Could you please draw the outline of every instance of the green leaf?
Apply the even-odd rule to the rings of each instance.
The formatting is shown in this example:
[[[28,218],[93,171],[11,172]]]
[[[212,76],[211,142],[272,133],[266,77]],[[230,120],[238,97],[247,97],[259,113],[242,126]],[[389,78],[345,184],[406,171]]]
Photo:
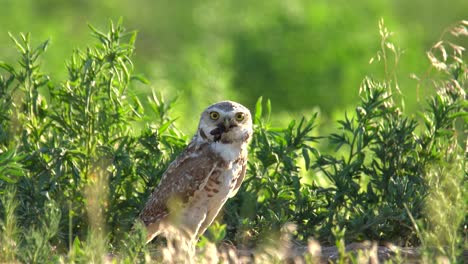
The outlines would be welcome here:
[[[255,111],[255,115],[254,124],[259,124],[262,116],[262,97],[260,96],[257,101],[256,104]]]
[[[3,61],[0,61],[0,68],[6,69],[5,70],[13,75],[16,75],[14,68],[10,65]]]
[[[4,174],[11,174],[11,173],[0,171],[0,180],[5,182],[8,183],[12,184],[17,182],[18,181],[14,179],[10,177]]]
[[[37,56],[41,54],[46,51],[49,45],[50,41],[51,40],[47,40],[45,41],[39,45],[38,46],[34,51],[34,52],[36,55]]]
[[[468,112],[458,112],[453,114],[452,114],[447,117],[450,119],[455,119],[459,117],[464,117],[468,116]]]
[[[73,253],[79,255],[77,256],[81,256],[84,252],[84,248],[83,250],[82,244],[78,237],[75,237],[73,243]]]
[[[170,125],[174,123],[177,119],[173,119],[171,120],[170,120],[162,124],[158,129],[158,133],[161,134],[165,132],[169,127]]]
[[[303,149],[302,147],[302,154],[304,158],[305,162],[306,169],[308,170],[310,166],[310,157],[308,152],[308,148],[304,147]]]
[[[131,76],[131,80],[133,80],[141,82],[142,84],[146,84],[146,85],[150,84],[149,80],[147,78],[140,74],[134,74]]]
[[[267,101],[266,108],[267,106],[266,113],[266,120],[268,124],[270,122],[271,112],[271,100],[269,99],[267,99]]]
[[[20,54],[26,54],[26,48],[21,45],[17,39],[9,32],[8,34],[15,44],[15,45],[20,52],[22,53]]]

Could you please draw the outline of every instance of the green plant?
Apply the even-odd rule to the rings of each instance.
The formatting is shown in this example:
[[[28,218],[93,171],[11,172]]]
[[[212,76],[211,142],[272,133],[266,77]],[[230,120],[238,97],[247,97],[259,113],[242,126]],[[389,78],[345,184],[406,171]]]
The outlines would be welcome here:
[[[236,233],[238,244],[254,240],[263,234],[267,234],[288,222],[298,224],[296,238],[303,239],[313,235],[324,242],[331,243],[334,226],[341,226],[347,230],[344,238],[348,241],[365,240],[390,241],[402,245],[418,245],[422,235],[416,232],[412,218],[424,221],[432,218],[425,209],[431,189],[438,187],[428,182],[435,164],[445,163],[448,157],[445,153],[450,149],[458,153],[462,151],[462,143],[456,143],[458,138],[464,139],[467,127],[459,125],[462,118],[466,121],[466,96],[464,92],[466,72],[460,47],[455,49],[454,64],[444,67],[449,71],[438,84],[437,93],[427,103],[428,107],[422,114],[424,121],[422,127],[419,119],[406,116],[400,106],[395,102],[393,92],[400,90],[392,86],[397,85],[396,74],[386,72],[384,80],[378,81],[367,78],[363,81],[360,91],[361,102],[353,114],[347,114],[343,120],[338,121],[340,132],[331,134],[326,137],[329,143],[336,148],[334,153],[323,153],[309,144],[321,139],[311,135],[316,114],[308,121],[302,120],[298,125],[293,121],[285,130],[268,127],[270,103],[267,103],[266,117],[262,119],[261,99],[257,104],[256,115],[256,132],[251,150],[248,178],[232,203],[228,203],[226,219],[231,232]],[[314,181],[310,184],[303,183],[298,176],[299,163],[302,158],[307,166],[314,171],[317,177],[325,177],[331,183],[326,187],[321,186]],[[398,51],[390,41],[388,31],[381,23],[382,48],[392,52]],[[383,63],[397,63],[399,54],[390,62],[388,53],[382,52],[380,58]],[[464,21],[458,31],[463,33]],[[455,229],[461,227],[458,222]]]
[[[310,163],[310,153],[317,151],[309,144],[319,139],[311,134],[317,115],[313,115],[310,119],[303,118],[300,122],[292,121],[287,128],[281,129],[271,128],[269,123],[270,115],[270,101],[266,102],[266,111],[263,110],[261,97],[257,103],[254,117],[255,131],[251,148],[248,166],[248,177],[243,184],[239,192],[227,206],[225,220],[228,224],[229,238],[236,234],[238,242],[246,243],[255,241],[258,234],[270,234],[277,231],[287,222],[297,222],[301,228],[303,222],[312,225],[306,217],[310,215],[316,205],[311,200],[314,196],[307,194],[309,190],[302,187],[299,172],[299,158],[305,157],[306,166]],[[300,235],[307,237],[311,234],[305,229],[300,229],[306,233]],[[262,118],[263,113],[267,118]]]
[[[4,189],[1,197],[1,201],[3,212],[1,212],[0,231],[1,229],[0,240],[0,262],[13,262],[17,259],[19,252],[17,245],[18,245],[19,241],[20,230],[16,222],[15,211],[18,205],[18,203],[14,200],[15,192],[13,188]]]
[[[146,102],[158,117],[158,124],[148,124],[138,135],[132,126],[143,117],[143,106],[137,98],[129,92],[128,87],[136,81],[146,81],[132,73],[133,66],[130,57],[134,49],[135,32],[125,33],[120,21],[117,25],[111,24],[108,33],[103,33],[91,27],[93,33],[99,42],[94,48],[89,48],[84,52],[77,50],[68,64],[69,79],[57,85],[40,71],[39,56],[47,48],[47,41],[33,49],[30,44],[29,35],[21,35],[20,41],[13,38],[21,56],[18,69],[2,62],[0,66],[5,72],[1,77],[0,84],[2,113],[0,123],[2,139],[0,156],[2,164],[0,182],[2,192],[7,185],[16,185],[16,198],[20,201],[16,210],[18,227],[44,229],[36,220],[49,214],[48,203],[55,202],[62,212],[55,247],[62,252],[78,237],[84,239],[87,234],[101,234],[93,242],[100,241],[110,234],[109,241],[116,241],[129,230],[141,206],[151,190],[148,186],[155,186],[157,180],[172,159],[185,145],[185,139],[173,126],[167,114],[169,104],[155,95]],[[30,237],[27,233],[20,232],[22,238]]]
[[[466,241],[462,234],[466,235],[467,211],[467,190],[468,168],[466,163],[468,152],[462,149],[468,144],[467,135],[468,107],[466,90],[468,83],[468,70],[464,57],[464,48],[456,44],[468,36],[466,28],[468,21],[462,21],[444,32],[437,43],[427,53],[431,65],[428,72],[435,70],[438,75],[432,78],[430,84],[434,86],[437,92],[428,102],[428,109],[423,115],[426,131],[423,138],[423,142],[427,155],[435,160],[428,169],[424,180],[429,187],[428,194],[424,202],[424,218],[414,222],[423,250],[425,261],[429,262],[434,259],[456,263],[459,256],[463,254],[463,250],[467,250]]]

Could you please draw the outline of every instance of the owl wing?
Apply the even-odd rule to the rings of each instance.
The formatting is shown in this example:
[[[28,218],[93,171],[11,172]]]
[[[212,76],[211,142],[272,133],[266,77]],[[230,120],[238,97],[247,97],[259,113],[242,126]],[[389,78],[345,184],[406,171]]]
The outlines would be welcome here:
[[[210,177],[220,173],[219,168],[222,164],[222,159],[215,153],[211,149],[208,144],[204,144],[198,145],[194,144],[190,144],[185,151],[174,160],[163,175],[159,184],[155,189],[139,216],[146,226],[153,223],[158,222],[165,218],[171,213],[172,203],[179,203],[186,204],[196,191],[203,188]]]

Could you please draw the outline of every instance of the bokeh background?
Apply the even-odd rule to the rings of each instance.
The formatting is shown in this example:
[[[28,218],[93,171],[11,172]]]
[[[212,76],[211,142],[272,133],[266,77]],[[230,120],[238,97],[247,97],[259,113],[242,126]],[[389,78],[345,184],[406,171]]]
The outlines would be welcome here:
[[[439,38],[444,29],[468,15],[468,1],[464,0],[380,0],[347,1],[343,0],[294,0],[248,1],[206,0],[202,1],[164,0],[102,1],[86,0],[0,0],[0,59],[11,63],[18,59],[8,33],[31,32],[34,44],[50,38],[52,44],[43,59],[43,70],[53,76],[52,82],[58,84],[66,78],[66,61],[75,49],[92,45],[94,41],[88,28],[87,23],[105,30],[110,20],[122,18],[127,29],[138,31],[134,60],[136,72],[141,73],[150,80],[152,89],[160,92],[167,98],[179,97],[174,116],[180,118],[175,122],[186,132],[190,134],[199,118],[192,113],[198,113],[209,104],[219,100],[229,99],[239,101],[252,109],[259,95],[271,100],[276,123],[320,110],[324,122],[351,109],[358,98],[359,85],[364,76],[383,73],[381,64],[369,64],[369,59],[376,54],[380,45],[378,21],[383,18],[387,27],[395,33],[393,40],[403,51],[397,71],[400,87],[405,97],[406,111],[415,113],[420,105],[417,99],[432,91],[416,88],[417,82],[409,77],[411,72],[420,75],[426,71],[429,64],[425,53]],[[151,92],[147,86],[141,87],[135,85],[133,91],[143,98]]]

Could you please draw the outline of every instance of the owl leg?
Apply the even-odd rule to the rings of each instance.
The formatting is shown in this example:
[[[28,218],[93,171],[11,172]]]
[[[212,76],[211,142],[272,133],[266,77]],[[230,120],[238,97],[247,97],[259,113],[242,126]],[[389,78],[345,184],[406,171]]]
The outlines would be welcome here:
[[[195,245],[197,241],[199,236],[198,235],[199,231],[207,216],[207,210],[201,207],[195,207],[187,211],[182,214],[183,219],[181,219],[181,229],[184,230],[187,235],[187,236]]]
[[[218,214],[220,210],[223,206],[222,205],[217,209],[209,210],[207,213],[206,217],[200,227],[197,233],[196,238],[198,241],[198,238],[202,236],[215,219]]]
[[[160,234],[160,224],[158,223],[153,223],[146,226],[146,235],[147,233],[146,239],[146,243],[148,243],[153,240],[156,236]]]

